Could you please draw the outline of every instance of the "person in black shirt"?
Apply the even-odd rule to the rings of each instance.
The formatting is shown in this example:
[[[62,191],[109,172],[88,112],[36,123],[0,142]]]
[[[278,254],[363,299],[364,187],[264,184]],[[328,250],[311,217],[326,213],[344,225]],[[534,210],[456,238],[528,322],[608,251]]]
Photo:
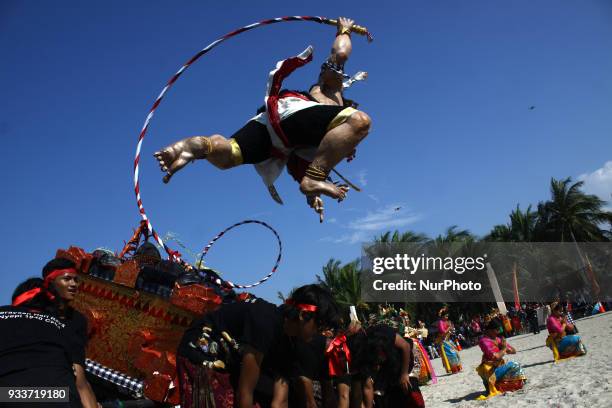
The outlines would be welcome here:
[[[95,396],[85,376],[85,350],[87,339],[87,322],[84,316],[72,308],[69,303],[76,295],[79,283],[77,271],[73,262],[65,259],[54,259],[46,264],[42,271],[43,279],[33,278],[19,285],[13,296],[12,305],[3,307],[0,313],[1,332],[6,333],[0,342],[0,383],[10,383],[16,386],[31,386],[35,383],[41,386],[68,386],[70,391],[70,407],[94,408],[98,406]]]
[[[329,407],[333,398],[333,388],[330,376],[326,351],[331,341],[332,340],[322,334],[318,334],[309,342],[299,340],[295,340],[294,357],[291,374],[290,403],[290,407],[303,408],[317,408],[318,404],[315,398],[314,381],[319,382],[321,389],[321,395],[324,407]]]
[[[370,377],[373,381],[374,391],[374,400],[377,407],[392,408],[423,408],[425,404],[416,378],[409,375],[414,365],[414,356],[412,352],[412,340],[403,338],[392,328],[382,324],[369,327],[364,331],[358,333],[350,338],[349,345],[353,361],[351,367],[352,371],[359,373],[358,377],[368,386]],[[362,400],[368,408],[372,406],[372,396],[365,385]]]
[[[534,304],[531,304],[527,310],[527,318],[529,322],[530,328],[533,334],[539,334],[540,332],[537,313],[537,310]]]
[[[338,310],[330,292],[319,285],[306,285],[295,290],[290,298],[280,307],[260,299],[223,305],[216,311],[195,320],[183,336],[177,352],[177,369],[179,377],[182,408],[206,406],[212,394],[217,407],[227,407],[252,408],[254,402],[258,402],[261,406],[288,407],[288,379],[292,372],[296,341],[310,342],[323,329],[337,324]],[[223,372],[229,375],[229,388],[225,378]]]

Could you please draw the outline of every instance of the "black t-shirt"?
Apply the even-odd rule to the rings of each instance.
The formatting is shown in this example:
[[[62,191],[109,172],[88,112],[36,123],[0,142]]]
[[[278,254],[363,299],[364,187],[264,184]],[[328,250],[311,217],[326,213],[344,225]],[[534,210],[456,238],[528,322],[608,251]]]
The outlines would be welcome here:
[[[62,321],[66,324],[64,335],[67,339],[70,356],[72,363],[78,364],[85,368],[85,355],[87,343],[87,320],[81,313],[73,309],[67,318]]]
[[[394,329],[386,325],[369,326],[367,329],[349,338],[349,346],[352,356],[352,371],[357,372],[363,377],[372,376],[382,389],[392,384],[396,383],[401,372],[402,358],[402,351],[395,347],[395,339],[397,334]],[[409,372],[412,368],[414,363],[411,357]]]
[[[376,352],[384,354],[382,363],[378,372],[374,374],[375,383],[378,382],[381,390],[388,387],[397,385],[397,381],[401,373],[402,360],[403,358],[401,349],[395,348],[395,341],[397,334],[395,330],[389,326],[385,325],[377,325],[367,329],[368,336],[376,338],[380,340],[379,347]],[[411,372],[414,366],[414,355],[411,350],[411,356],[409,362],[408,372]],[[412,350],[413,344],[412,339],[405,339],[410,345]]]
[[[377,352],[384,354],[384,361],[383,366],[387,366],[391,363],[394,369],[397,367],[397,362],[401,362],[401,352],[395,346],[396,331],[392,327],[385,325],[377,325],[368,328],[367,331],[369,337],[375,337],[380,339],[380,350]]]
[[[224,305],[216,311],[205,315],[201,318],[193,321],[191,327],[186,330],[179,346],[179,354],[185,356],[195,363],[201,363],[203,359],[203,354],[189,346],[189,342],[196,344],[202,332],[202,327],[206,325],[218,332],[226,331],[242,346],[248,345],[264,355],[264,360],[277,360],[276,363],[281,362],[276,359],[269,358],[282,353],[281,348],[286,350],[286,346],[283,342],[283,332],[282,328],[283,322],[282,314],[276,305],[258,299],[254,302],[238,302]]]
[[[67,338],[63,335],[66,324],[56,317],[46,313],[32,311],[26,308],[6,306],[0,308],[0,353],[0,377],[13,371],[28,368],[35,364],[39,366],[60,367],[58,368],[71,367],[71,360],[69,355]]]
[[[295,348],[293,353],[293,365],[291,375],[297,377],[305,377],[312,380],[321,381],[329,378],[329,372],[327,360],[325,355],[325,351],[327,346],[327,338],[319,334],[314,337],[309,343],[296,339],[295,344]]]
[[[63,406],[81,406],[79,397],[76,391],[76,384],[72,364],[73,360],[70,349],[72,336],[67,335],[67,324],[51,314],[35,311],[24,307],[2,306],[0,310],[0,372],[0,386],[28,386],[69,387],[71,403]]]

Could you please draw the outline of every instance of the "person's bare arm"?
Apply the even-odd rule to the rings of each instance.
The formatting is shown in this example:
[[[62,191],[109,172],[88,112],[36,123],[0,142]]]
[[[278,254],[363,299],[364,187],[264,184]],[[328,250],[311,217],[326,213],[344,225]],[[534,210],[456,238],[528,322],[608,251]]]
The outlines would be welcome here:
[[[499,347],[499,351],[493,354],[493,358],[496,360],[500,360],[507,354],[513,354],[509,351],[514,349],[508,345],[507,344],[505,338],[502,338],[501,343]]]
[[[305,403],[305,408],[317,408],[317,404],[314,395],[314,391],[313,384],[312,380],[306,377],[300,376],[299,379],[302,390],[303,395],[303,399]]]
[[[337,408],[349,408],[350,404],[350,394],[351,390],[349,385],[344,383],[340,383],[337,385],[338,399],[337,404]]]
[[[82,365],[78,364],[73,364],[73,368],[76,376],[76,385],[83,408],[95,408],[99,407],[96,397],[89,383],[86,378],[84,369]]]
[[[571,331],[575,330],[575,326],[572,323],[568,322],[567,316],[563,316],[562,319],[563,329],[563,333],[566,334],[566,330],[570,330]]]
[[[505,348],[501,348],[500,351],[493,353],[493,356],[494,360],[500,360],[504,357],[507,352],[507,349]]]
[[[362,408],[373,408],[374,404],[374,386],[373,381],[371,377],[368,377],[362,387],[362,393],[363,399],[362,404]]]
[[[551,334],[555,340],[560,341],[565,335],[566,326],[564,318],[563,317],[559,319],[559,320],[561,327],[561,331],[559,332],[551,333]]]
[[[401,350],[402,355],[401,372],[399,382],[402,389],[407,394],[411,389],[410,381],[409,376],[410,363],[413,356],[410,343],[405,340],[398,334],[395,334],[395,340],[394,347]]]
[[[263,358],[263,354],[252,348],[247,347],[244,352],[242,359],[242,363],[238,382],[237,395],[237,408],[252,408],[253,404],[253,393],[259,379],[261,362]]]
[[[271,405],[272,408],[288,408],[289,385],[285,378],[281,377],[275,379],[273,389],[273,397]]]

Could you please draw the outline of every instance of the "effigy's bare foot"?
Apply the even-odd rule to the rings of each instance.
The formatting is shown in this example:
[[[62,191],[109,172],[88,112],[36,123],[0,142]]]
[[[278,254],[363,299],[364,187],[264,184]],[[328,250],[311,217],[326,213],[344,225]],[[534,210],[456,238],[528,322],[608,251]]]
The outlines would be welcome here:
[[[300,183],[300,191],[307,196],[317,196],[322,194],[338,200],[339,202],[345,199],[350,187],[343,185],[338,185],[325,181],[317,181],[305,176]]]
[[[189,163],[197,159],[204,159],[209,150],[209,142],[207,138],[201,137],[191,137],[174,143],[154,153],[154,157],[156,158],[161,169],[166,174],[163,178],[163,182],[168,183],[173,175],[184,167]]]

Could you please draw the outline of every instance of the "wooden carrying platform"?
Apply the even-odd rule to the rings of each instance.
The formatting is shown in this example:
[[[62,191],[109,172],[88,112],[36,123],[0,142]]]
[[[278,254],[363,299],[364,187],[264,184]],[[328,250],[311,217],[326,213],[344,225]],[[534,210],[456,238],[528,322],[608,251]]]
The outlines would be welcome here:
[[[133,259],[124,261],[116,268],[112,281],[89,275],[92,256],[79,248],[72,247],[67,251],[58,250],[58,255],[75,260],[81,273],[82,283],[73,305],[79,311],[88,319],[88,343],[86,357],[102,365],[144,382],[144,395],[151,400],[175,404],[179,404],[178,381],[176,374],[176,350],[185,329],[190,325],[192,320],[206,312],[214,310],[221,304],[221,298],[212,288],[199,284],[181,286],[175,285],[169,298],[135,289],[135,284],[141,270],[139,264]]]

